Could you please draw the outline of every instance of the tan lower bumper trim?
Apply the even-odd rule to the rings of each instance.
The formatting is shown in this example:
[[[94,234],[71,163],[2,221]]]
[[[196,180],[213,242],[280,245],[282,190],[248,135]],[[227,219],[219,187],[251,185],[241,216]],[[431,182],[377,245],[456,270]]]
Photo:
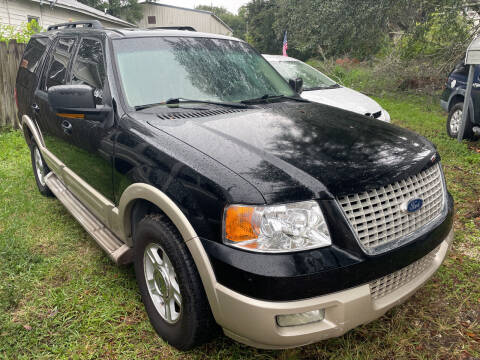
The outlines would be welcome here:
[[[217,283],[215,287],[215,293],[218,304],[216,311],[216,319],[222,327],[226,335],[240,342],[257,348],[276,349],[295,347],[317,342],[321,340],[342,335],[352,328],[372,321],[383,315],[387,310],[404,301],[410,296],[431,277],[443,262],[453,238],[452,230],[441,244],[430,267],[411,281],[378,300],[372,300],[369,284],[315,298],[303,300],[286,302],[270,302],[253,299],[237,293]],[[325,308],[325,320],[312,324],[290,327],[279,327],[276,323],[276,315],[298,313]]]

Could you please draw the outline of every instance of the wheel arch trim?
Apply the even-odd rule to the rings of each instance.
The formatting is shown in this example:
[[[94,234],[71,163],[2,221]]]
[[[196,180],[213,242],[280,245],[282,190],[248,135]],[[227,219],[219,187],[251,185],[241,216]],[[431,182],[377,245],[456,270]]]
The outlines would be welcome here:
[[[184,241],[188,241],[198,236],[192,226],[184,214],[175,203],[164,193],[155,187],[144,183],[135,183],[126,188],[121,197],[118,206],[115,210],[117,213],[111,224],[119,233],[123,235],[124,240],[129,246],[133,246],[133,241],[131,231],[132,227],[131,218],[131,214],[133,207],[137,200],[145,200],[157,206],[173,223],[180,233]]]
[[[40,131],[34,121],[27,115],[23,115],[21,119],[21,128],[23,132],[26,141],[29,146],[31,145],[31,140],[27,135],[27,131],[29,131],[33,136],[37,145],[41,147],[42,148],[41,150],[45,149],[45,145],[43,137]]]

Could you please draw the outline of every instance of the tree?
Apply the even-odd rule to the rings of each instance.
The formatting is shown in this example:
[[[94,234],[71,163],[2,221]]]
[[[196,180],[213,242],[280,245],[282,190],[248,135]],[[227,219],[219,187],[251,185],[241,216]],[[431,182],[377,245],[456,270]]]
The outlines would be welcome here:
[[[228,11],[226,8],[222,7],[203,5],[200,5],[195,8],[201,10],[209,11],[213,13],[232,29],[233,33],[233,36],[241,39],[245,39],[246,27],[246,21],[244,15],[240,8],[238,16]]]
[[[273,26],[277,15],[277,1],[273,0],[253,0],[245,5],[244,13],[246,18],[247,26],[246,40],[258,50],[263,53],[274,54],[281,53],[282,47],[283,33],[276,31]]]
[[[138,0],[77,0],[84,4],[95,8],[102,11],[106,9],[108,14],[121,18],[129,22],[135,23],[143,17],[141,6],[138,4]]]
[[[348,55],[361,58],[377,53],[386,38],[386,30],[388,23],[388,13],[392,0],[357,0],[353,2],[349,0],[277,0],[277,11],[274,25],[277,35],[288,28],[289,40],[289,49],[291,53],[296,51],[300,57],[304,58],[323,53],[327,56],[339,56]]]

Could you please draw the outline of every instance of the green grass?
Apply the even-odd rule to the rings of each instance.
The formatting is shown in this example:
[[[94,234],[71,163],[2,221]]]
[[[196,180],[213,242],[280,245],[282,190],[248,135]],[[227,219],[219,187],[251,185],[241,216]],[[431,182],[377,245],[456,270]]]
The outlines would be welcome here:
[[[394,123],[421,133],[436,144],[441,155],[449,188],[455,199],[457,212],[455,219],[456,236],[453,248],[446,261],[430,282],[404,304],[393,309],[377,321],[353,330],[341,337],[305,347],[284,351],[265,351],[253,349],[222,337],[193,351],[184,353],[176,351],[157,337],[146,316],[138,293],[132,267],[116,268],[56,199],[43,198],[37,191],[31,168],[28,149],[20,132],[0,132],[0,358],[12,359],[51,358],[87,359],[91,358],[126,359],[140,358],[151,359],[278,359],[455,359],[480,358],[480,144],[472,142],[459,143],[447,138],[444,127],[445,117],[437,104],[424,97],[400,95],[393,95],[377,99],[391,114]]]

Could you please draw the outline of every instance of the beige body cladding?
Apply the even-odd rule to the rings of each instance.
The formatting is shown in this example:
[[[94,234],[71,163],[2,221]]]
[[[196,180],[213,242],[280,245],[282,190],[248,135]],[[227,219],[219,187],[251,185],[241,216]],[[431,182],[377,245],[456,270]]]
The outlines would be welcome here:
[[[147,184],[134,184],[128,187],[122,195],[118,207],[102,196],[64,165],[45,147],[42,136],[35,123],[25,114],[22,118],[22,126],[27,142],[30,143],[30,135],[34,138],[47,164],[53,172],[66,186],[88,209],[97,218],[126,245],[132,246],[130,231],[130,210],[135,200],[144,199],[153,203],[171,219],[186,242],[200,274],[215,320],[223,329],[225,334],[238,341],[258,348],[275,349],[294,347],[308,344],[332,337],[339,336],[358,325],[370,322],[381,316],[390,308],[404,301],[429,279],[443,262],[453,238],[452,230],[434,252],[431,265],[415,278],[378,299],[372,298],[369,284],[314,298],[304,300],[280,302],[263,301],[244,296],[225,287],[217,282],[208,257],[195,231],[185,216],[172,200],[159,190]],[[300,313],[317,309],[325,309],[325,319],[319,322],[306,325],[287,327],[279,327],[276,322],[276,315]]]

